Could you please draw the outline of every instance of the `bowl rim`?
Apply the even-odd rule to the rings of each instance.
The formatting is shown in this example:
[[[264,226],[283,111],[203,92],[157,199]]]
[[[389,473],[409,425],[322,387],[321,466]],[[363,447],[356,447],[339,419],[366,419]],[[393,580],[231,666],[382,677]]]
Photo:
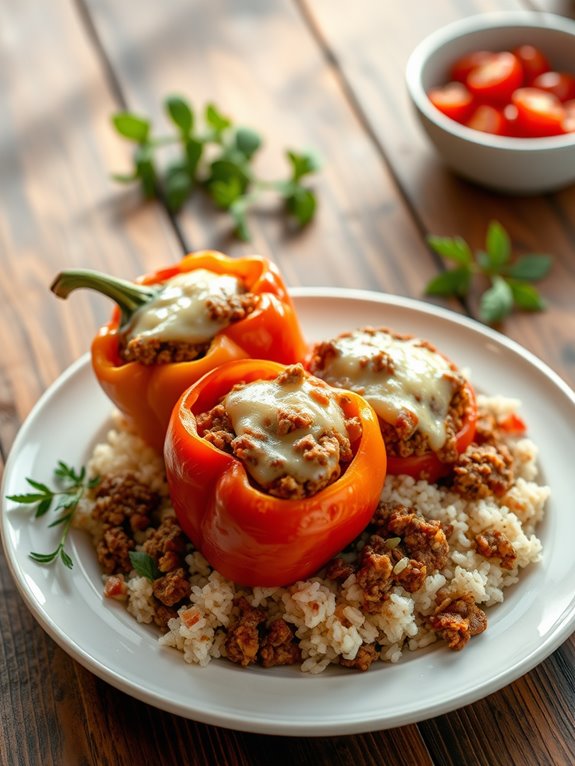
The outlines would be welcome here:
[[[496,136],[469,128],[449,118],[434,107],[428,97],[421,80],[423,70],[429,56],[449,43],[470,33],[499,28],[523,26],[527,28],[546,28],[572,35],[575,43],[575,20],[553,13],[527,10],[525,11],[497,11],[481,13],[451,22],[435,30],[420,41],[409,57],[405,72],[405,78],[409,94],[417,109],[430,121],[445,131],[460,139],[488,148],[525,152],[558,151],[575,145],[575,133],[556,136],[531,138]]]

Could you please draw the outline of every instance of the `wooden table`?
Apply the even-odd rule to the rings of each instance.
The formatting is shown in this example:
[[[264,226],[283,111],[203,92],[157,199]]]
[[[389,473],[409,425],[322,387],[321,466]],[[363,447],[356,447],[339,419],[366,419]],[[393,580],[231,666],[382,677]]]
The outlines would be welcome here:
[[[437,27],[470,14],[498,9],[544,9],[575,17],[575,6],[566,0],[404,0],[400,3],[371,0],[167,0],[161,3],[105,0],[52,0],[48,8],[37,0],[5,4],[0,34],[2,56],[0,217],[1,277],[0,448],[4,461],[18,430],[36,400],[70,363],[86,352],[95,329],[108,317],[109,303],[89,293],[77,294],[72,305],[57,302],[47,288],[60,268],[86,266],[128,278],[175,261],[185,251],[210,247],[238,255],[256,251],[276,261],[290,285],[325,285],[375,289],[421,299],[426,282],[444,266],[425,244],[427,233],[464,236],[474,247],[481,247],[488,222],[496,217],[508,230],[518,251],[552,252],[555,267],[541,287],[550,307],[542,314],[515,313],[501,330],[539,356],[573,386],[575,382],[575,186],[545,197],[519,198],[499,196],[466,184],[446,171],[417,127],[408,103],[402,75],[407,57],[419,40]],[[533,671],[490,697],[455,712],[401,728],[353,736],[306,738],[257,735],[212,727],[160,712],[119,692],[84,669],[52,642],[25,608],[5,564],[0,569],[1,764],[119,764],[150,763],[229,764],[307,763],[312,764],[565,764],[575,762],[575,641],[572,637]],[[129,148],[110,130],[110,114],[126,107],[155,117],[161,125],[161,99],[169,92],[186,94],[199,108],[211,100],[238,122],[256,127],[267,139],[258,166],[267,176],[282,175],[284,147],[316,147],[325,162],[315,184],[320,204],[316,221],[299,236],[287,230],[272,201],[250,217],[252,243],[241,243],[231,235],[229,221],[199,194],[175,217],[159,202],[142,203],[137,192],[115,184],[109,174],[129,166]],[[456,312],[474,314],[475,300],[467,306],[455,301],[448,304]]]

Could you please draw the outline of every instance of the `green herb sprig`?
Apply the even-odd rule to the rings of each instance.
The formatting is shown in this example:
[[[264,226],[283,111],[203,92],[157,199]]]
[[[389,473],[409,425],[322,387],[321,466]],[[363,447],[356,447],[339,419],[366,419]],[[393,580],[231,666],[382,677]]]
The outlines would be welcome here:
[[[41,564],[50,564],[58,559],[70,570],[73,566],[73,561],[65,549],[67,539],[75,512],[86,490],[94,488],[100,481],[99,477],[87,479],[85,466],[77,471],[62,461],[58,461],[57,466],[54,470],[54,478],[58,488],[52,489],[43,483],[27,477],[26,481],[36,491],[26,493],[7,496],[9,500],[25,505],[36,505],[35,518],[40,518],[50,511],[55,502],[54,511],[60,514],[54,521],[49,524],[50,528],[60,526],[61,530],[60,540],[56,548],[51,553],[43,553],[31,552],[30,557],[35,561]]]
[[[499,323],[516,308],[531,311],[541,311],[546,307],[546,303],[532,283],[541,280],[548,274],[552,264],[552,257],[547,254],[529,253],[513,258],[511,243],[508,233],[498,221],[491,221],[487,229],[485,249],[473,252],[467,242],[459,237],[446,237],[430,236],[426,239],[430,247],[443,258],[456,264],[454,268],[448,270],[432,279],[426,286],[427,295],[464,297],[468,295],[475,277],[480,276],[489,281],[489,286],[480,296],[479,317],[482,322],[490,325]]]
[[[317,204],[315,192],[303,182],[320,168],[320,163],[314,153],[286,150],[289,172],[288,177],[278,180],[264,180],[257,177],[252,166],[253,160],[263,141],[259,133],[250,128],[234,126],[232,120],[223,114],[212,103],[206,106],[203,115],[204,128],[199,127],[195,111],[188,100],[178,95],[170,95],[162,103],[175,131],[173,135],[155,137],[152,133],[152,124],[149,119],[130,112],[121,112],[112,116],[112,123],[118,134],[135,145],[132,172],[125,174],[114,174],[112,178],[121,183],[139,183],[146,198],[163,197],[171,211],[177,212],[196,189],[203,188],[216,206],[229,212],[233,220],[236,234],[242,240],[249,241],[250,235],[246,214],[265,191],[272,191],[279,195],[289,216],[301,227],[309,223],[315,215]],[[158,159],[158,152],[167,145],[176,149],[176,156],[162,166]]]

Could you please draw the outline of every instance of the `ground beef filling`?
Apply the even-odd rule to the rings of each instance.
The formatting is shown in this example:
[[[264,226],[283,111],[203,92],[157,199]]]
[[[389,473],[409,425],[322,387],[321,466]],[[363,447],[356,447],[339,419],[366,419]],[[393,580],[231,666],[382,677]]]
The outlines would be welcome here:
[[[137,362],[145,366],[193,361],[205,355],[210,348],[211,340],[207,342],[191,343],[184,340],[165,340],[153,337],[121,335],[120,340],[119,353],[124,362]],[[205,300],[204,305],[206,318],[211,321],[220,323],[222,327],[245,319],[256,308],[258,301],[258,296],[249,292],[245,292],[238,295],[216,295]]]
[[[451,596],[444,597],[438,594],[437,606],[434,614],[429,619],[430,627],[438,633],[447,643],[450,649],[458,651],[465,647],[470,638],[479,634],[487,629],[487,618],[484,611],[476,604],[471,594],[464,594],[455,597]]]
[[[343,333],[333,340],[319,343],[314,347],[310,363],[310,370],[313,374],[325,379],[332,385],[343,388],[349,388],[369,397],[369,392],[385,384],[385,380],[397,377],[400,365],[393,352],[377,348],[378,335],[396,340],[400,349],[404,342],[413,342],[413,349],[422,349],[439,358],[444,367],[439,378],[449,384],[451,391],[448,407],[444,420],[445,436],[442,445],[434,448],[417,415],[408,403],[411,395],[406,392],[406,406],[401,408],[392,421],[379,415],[380,424],[388,454],[397,457],[421,456],[433,450],[443,463],[452,463],[458,458],[457,435],[468,417],[472,404],[466,380],[454,367],[440,356],[434,346],[426,341],[414,339],[410,336],[394,333],[384,328],[363,328],[358,334],[373,340],[367,354],[357,360],[357,369],[349,368],[350,377],[334,374],[334,370],[340,370],[336,360],[345,354],[345,342],[357,333]],[[415,396],[415,404],[420,405],[429,397],[429,411],[436,415],[439,405],[434,393],[424,392],[425,380],[420,393]],[[371,401],[377,411],[379,407]],[[344,346],[340,348],[343,339]]]
[[[380,503],[367,529],[370,535],[356,562],[350,563],[339,557],[329,563],[326,570],[326,578],[342,582],[354,573],[363,595],[363,608],[368,614],[381,614],[392,587],[398,584],[411,594],[422,587],[427,576],[444,567],[447,562],[449,550],[446,534],[437,520],[428,521],[421,515],[402,505]]]
[[[452,378],[454,390],[445,421],[445,428],[446,436],[444,444],[436,453],[439,459],[445,463],[454,463],[460,454],[457,448],[457,435],[468,418],[472,404],[470,398],[469,390],[463,377],[454,374]],[[420,456],[432,451],[427,436],[418,430],[403,429],[401,421],[393,426],[380,419],[380,425],[388,454],[399,457]],[[405,435],[407,430],[410,435]]]
[[[233,602],[240,612],[228,629],[225,644],[226,657],[231,661],[245,667],[256,662],[267,668],[274,666],[297,664],[301,659],[301,653],[295,637],[293,627],[280,617],[267,624],[265,611],[250,605],[245,596],[238,596]]]
[[[160,497],[131,472],[104,477],[94,490],[91,514],[98,560],[106,576],[105,593],[107,597],[126,601],[128,592],[127,575],[134,569],[130,554],[137,551],[147,554],[152,560],[156,571],[152,583],[154,622],[165,632],[170,619],[178,617],[186,624],[192,625],[201,617],[196,606],[190,603],[191,583],[185,556],[194,549],[173,515],[162,517]],[[407,593],[416,593],[424,586],[426,578],[448,567],[452,527],[425,517],[405,504],[380,502],[366,530],[341,554],[332,560],[319,575],[331,581],[338,590],[348,587],[348,579],[353,577],[361,593],[361,608],[367,615],[383,615],[393,589],[401,588]],[[237,593],[229,624],[224,629],[222,652],[227,659],[243,667],[258,665],[265,667],[299,664],[302,659],[296,628],[271,610],[251,605],[245,595]],[[450,487],[471,499],[486,497],[480,487],[487,487],[487,495],[498,495],[511,479],[513,471],[512,459],[502,440],[503,433],[494,419],[479,411],[480,428],[475,441],[458,461],[455,475],[446,480]],[[470,593],[454,592],[447,587],[437,593],[435,606],[424,622],[453,651],[459,651],[487,627],[487,617]],[[511,572],[517,567],[517,555],[512,543],[501,530],[489,527],[469,539],[477,554]],[[231,452],[235,435],[230,431],[225,412],[218,406],[205,415],[210,441]],[[341,667],[364,672],[380,658],[380,644],[363,642],[353,658],[339,657]],[[281,431],[301,426],[305,419],[293,418],[282,411],[277,419]],[[284,382],[298,383],[301,373],[295,366],[284,373]],[[343,604],[337,604],[336,617],[347,626]]]
[[[273,496],[285,499],[301,499],[315,494],[338,479],[345,467],[353,459],[352,442],[361,436],[361,427],[358,418],[344,418],[345,433],[334,427],[311,431],[314,424],[312,411],[307,409],[304,395],[295,405],[292,401],[287,404],[279,397],[273,416],[265,415],[265,429],[248,426],[240,435],[236,433],[224,400],[208,411],[196,416],[198,434],[219,449],[228,452],[244,463],[255,484]],[[302,364],[290,366],[273,381],[280,393],[284,389],[292,391],[303,385],[306,377]],[[289,438],[291,445],[289,451],[282,453],[281,457],[270,458],[269,481],[261,481],[262,473],[256,473],[260,462],[266,459],[266,443]],[[333,397],[332,393],[323,385],[303,392],[321,406],[327,405]],[[293,475],[291,466],[301,464],[311,471],[309,478]],[[242,384],[234,388],[235,393],[242,390]]]

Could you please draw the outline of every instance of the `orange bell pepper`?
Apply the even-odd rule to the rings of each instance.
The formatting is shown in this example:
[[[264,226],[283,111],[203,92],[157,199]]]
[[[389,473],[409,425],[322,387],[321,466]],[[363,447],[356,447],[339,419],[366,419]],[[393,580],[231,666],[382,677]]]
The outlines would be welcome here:
[[[376,414],[368,403],[356,393],[340,391],[344,398],[341,403],[346,417],[359,417],[363,433],[352,446],[354,457],[338,479],[314,495],[301,499],[283,499],[269,495],[251,482],[242,461],[218,448],[197,434],[196,415],[208,411],[238,383],[273,379],[285,368],[280,364],[260,360],[242,360],[228,363],[210,372],[184,392],[173,411],[166,437],[164,455],[171,498],[180,524],[185,532],[211,565],[227,578],[245,586],[283,586],[312,575],[354,539],[367,525],[378,503],[386,475],[386,452]]]
[[[185,256],[178,264],[141,277],[137,282],[144,286],[157,285],[181,273],[197,269],[205,269],[220,274],[231,275],[241,279],[249,292],[260,297],[256,308],[243,319],[227,326],[218,332],[204,356],[188,362],[148,365],[137,362],[125,362],[119,355],[119,331],[125,316],[119,308],[114,311],[111,321],[99,331],[91,346],[92,363],[95,374],[103,390],[141,436],[154,448],[161,452],[171,411],[182,392],[208,371],[227,361],[249,357],[265,358],[287,364],[299,361],[306,353],[306,345],[293,304],[283,280],[276,266],[263,257],[251,256],[235,259],[214,251],[202,251]],[[88,281],[82,282],[77,275],[87,273],[69,271],[71,287],[61,287],[63,280],[58,277],[52,289],[63,298],[75,287],[93,287]]]

